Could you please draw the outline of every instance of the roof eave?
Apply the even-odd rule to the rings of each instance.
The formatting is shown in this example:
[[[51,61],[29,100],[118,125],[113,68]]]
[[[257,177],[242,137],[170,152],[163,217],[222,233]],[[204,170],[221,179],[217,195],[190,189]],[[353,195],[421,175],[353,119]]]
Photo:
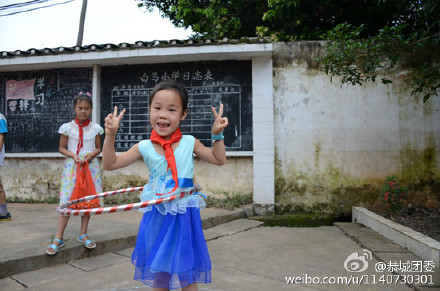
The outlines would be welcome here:
[[[264,43],[230,43],[206,45],[192,45],[150,46],[144,46],[138,43],[137,47],[130,46],[126,48],[109,49],[104,46],[102,50],[73,51],[64,49],[62,53],[52,54],[31,54],[2,58],[0,58],[0,72],[27,70],[35,70],[59,68],[90,67],[94,65],[110,66],[117,65],[126,65],[152,63],[167,63],[178,62],[228,60],[249,60],[255,57],[272,56],[272,43],[262,42]]]

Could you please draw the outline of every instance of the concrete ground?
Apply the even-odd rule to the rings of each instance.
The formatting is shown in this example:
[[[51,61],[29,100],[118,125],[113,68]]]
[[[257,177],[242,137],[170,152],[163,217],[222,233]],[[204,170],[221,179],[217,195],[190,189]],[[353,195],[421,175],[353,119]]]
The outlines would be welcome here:
[[[431,273],[428,267],[423,273],[414,271],[408,272],[396,271],[392,274],[386,268],[395,266],[392,262],[402,262],[401,266],[408,262],[417,263],[423,261],[411,253],[368,228],[352,223],[337,223],[333,226],[307,228],[263,227],[260,222],[244,218],[243,211],[228,212],[224,210],[207,209],[202,212],[202,219],[205,224],[205,232],[212,263],[212,284],[199,284],[199,290],[404,290],[423,290],[429,291],[440,290],[440,274],[437,267]],[[130,261],[132,246],[126,246],[137,229],[140,217],[136,211],[103,215],[94,217],[89,233],[98,242],[98,247],[90,252],[74,240],[77,230],[74,220],[66,234],[71,240],[55,257],[44,256],[45,245],[50,241],[49,235],[55,231],[56,221],[47,217],[53,215],[45,205],[10,204],[13,221],[0,223],[2,234],[0,238],[0,272],[10,265],[11,260],[20,266],[33,265],[32,271],[15,272],[0,279],[0,290],[152,290],[152,288],[133,280],[134,269]],[[414,284],[415,280],[421,281],[434,284]],[[402,280],[413,281],[413,284],[404,284]],[[14,246],[22,250],[14,252]],[[385,270],[374,270],[385,266]],[[126,235],[126,240],[120,237]],[[64,256],[69,260],[63,261]]]
[[[99,255],[109,252],[121,250],[125,248],[134,247],[139,224],[143,214],[135,210],[110,214],[96,215],[91,217],[88,230],[91,239],[97,240],[97,247],[90,251],[77,241],[80,228],[80,217],[71,217],[64,234],[65,247],[55,256],[48,256],[45,252],[47,247],[51,242],[56,231],[58,216],[55,204],[37,204],[9,203],[8,207],[13,219],[7,222],[0,222],[1,233],[0,238],[0,278],[13,274],[29,271],[44,267],[52,266],[71,261]],[[235,211],[228,211],[223,209],[207,208],[201,212],[203,228],[207,228],[245,216],[243,209]]]

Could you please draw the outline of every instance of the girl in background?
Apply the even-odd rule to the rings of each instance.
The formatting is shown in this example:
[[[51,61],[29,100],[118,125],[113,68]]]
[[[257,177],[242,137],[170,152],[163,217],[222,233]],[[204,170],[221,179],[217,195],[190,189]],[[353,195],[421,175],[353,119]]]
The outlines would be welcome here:
[[[90,93],[85,93],[81,92],[74,98],[74,111],[76,115],[75,120],[61,125],[58,132],[61,134],[59,148],[60,153],[66,156],[61,182],[60,197],[60,205],[69,201],[76,184],[76,178],[77,168],[81,165],[88,164],[97,194],[102,192],[102,181],[99,169],[99,165],[96,157],[101,153],[101,136],[104,132],[102,127],[98,124],[91,122],[89,118],[92,112],[92,101]],[[64,232],[70,216],[59,216],[57,231],[52,244],[47,247],[46,252],[49,256],[57,253],[59,249],[64,246]],[[92,249],[96,247],[95,241],[89,239],[87,232],[90,216],[81,216],[81,222],[80,233],[78,239],[87,248]],[[87,208],[102,207],[102,200],[93,200],[89,203],[83,204],[82,207]]]

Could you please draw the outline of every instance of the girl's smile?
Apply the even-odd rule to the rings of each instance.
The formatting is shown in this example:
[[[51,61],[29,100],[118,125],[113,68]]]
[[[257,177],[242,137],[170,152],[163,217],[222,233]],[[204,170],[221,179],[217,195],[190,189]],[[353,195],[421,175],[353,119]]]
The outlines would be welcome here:
[[[185,119],[187,115],[187,111],[183,112],[182,102],[180,97],[178,93],[174,90],[170,89],[165,89],[157,92],[154,96],[150,108],[149,106],[150,118],[150,123],[152,127],[156,132],[158,134],[168,140],[174,132],[179,126],[181,121]]]

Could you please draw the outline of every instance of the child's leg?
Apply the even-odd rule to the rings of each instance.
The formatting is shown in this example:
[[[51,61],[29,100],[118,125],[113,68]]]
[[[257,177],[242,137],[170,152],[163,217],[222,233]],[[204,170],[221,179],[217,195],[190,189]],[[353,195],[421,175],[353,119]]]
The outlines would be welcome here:
[[[0,209],[0,214],[2,215],[6,215],[8,211],[7,210],[7,206],[5,193],[2,191],[0,191],[0,205],[4,205],[5,208],[3,212],[2,210],[4,209]]]
[[[56,238],[62,240],[63,240],[64,232],[70,217],[71,216],[61,216],[60,214],[58,221],[57,231],[55,237]]]
[[[198,288],[197,283],[192,283],[194,284],[191,284],[182,288],[182,291],[198,291]]]
[[[80,236],[87,234],[87,231],[90,218],[90,215],[86,215],[81,217],[81,221]],[[87,236],[82,239],[83,241],[84,242],[90,239],[89,238],[88,236]],[[97,243],[93,242],[88,245],[90,247],[92,247]]]
[[[57,239],[64,240],[63,237],[65,229],[69,220],[70,216],[59,216],[57,230],[55,237]],[[59,242],[54,240],[52,243],[52,244],[59,246]],[[55,251],[51,248],[47,248],[47,249],[50,253],[54,253]]]
[[[169,283],[171,276],[169,273],[161,272],[160,272],[156,274],[154,281],[153,286],[167,286]],[[166,288],[165,288],[153,287],[153,290],[156,291],[161,291],[170,290]]]
[[[0,215],[2,216],[6,216],[8,213],[6,198],[6,197],[2,183],[0,178]]]
[[[6,203],[6,197],[3,186],[1,180],[0,181],[0,204],[2,204]]]

